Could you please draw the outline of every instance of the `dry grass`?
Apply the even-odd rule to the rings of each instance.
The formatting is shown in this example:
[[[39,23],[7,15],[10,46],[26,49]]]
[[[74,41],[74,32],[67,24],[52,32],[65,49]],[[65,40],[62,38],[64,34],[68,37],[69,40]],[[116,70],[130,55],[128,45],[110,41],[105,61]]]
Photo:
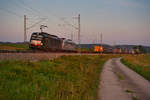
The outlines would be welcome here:
[[[0,46],[0,50],[23,50],[25,48],[19,48],[8,46]]]
[[[102,69],[104,62],[110,58],[115,57],[110,55],[105,55],[107,56],[63,56],[59,58],[49,61],[50,60],[33,62],[29,61],[0,61],[0,100],[96,100],[97,98],[97,93],[99,82],[99,75]]]
[[[142,54],[138,55],[124,55],[122,60],[121,61],[130,68],[132,69],[144,77],[148,80],[150,80],[150,54]]]
[[[29,49],[29,48],[28,44],[17,44],[13,43],[15,44],[0,44],[0,50],[24,50]]]

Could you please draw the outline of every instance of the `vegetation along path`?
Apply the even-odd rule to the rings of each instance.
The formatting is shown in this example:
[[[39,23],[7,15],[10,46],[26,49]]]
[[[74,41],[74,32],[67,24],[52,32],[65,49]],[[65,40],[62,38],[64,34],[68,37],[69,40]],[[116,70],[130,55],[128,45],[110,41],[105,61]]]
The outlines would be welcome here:
[[[99,94],[99,99],[102,100],[150,100],[150,82],[146,80],[141,76],[124,65],[120,62],[120,58],[115,58],[110,60],[105,63],[104,68],[101,74],[101,80]]]
[[[67,55],[69,56],[62,56],[54,59],[40,60],[35,61],[29,60],[11,60],[7,59],[7,60],[4,59],[0,60],[0,100],[97,100],[97,94],[99,82],[99,75],[105,62],[106,61],[112,57],[113,56],[97,55],[78,55],[72,56]]]

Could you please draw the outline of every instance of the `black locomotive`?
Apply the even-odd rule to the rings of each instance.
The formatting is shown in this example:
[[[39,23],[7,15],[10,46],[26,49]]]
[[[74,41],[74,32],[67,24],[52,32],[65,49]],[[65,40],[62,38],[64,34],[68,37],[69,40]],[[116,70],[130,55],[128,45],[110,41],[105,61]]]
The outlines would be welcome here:
[[[59,38],[58,36],[49,34],[44,32],[36,32],[32,33],[30,40],[29,47],[33,49],[49,50],[56,51],[56,50],[59,51],[75,51],[76,47],[76,45],[72,40],[63,38]]]

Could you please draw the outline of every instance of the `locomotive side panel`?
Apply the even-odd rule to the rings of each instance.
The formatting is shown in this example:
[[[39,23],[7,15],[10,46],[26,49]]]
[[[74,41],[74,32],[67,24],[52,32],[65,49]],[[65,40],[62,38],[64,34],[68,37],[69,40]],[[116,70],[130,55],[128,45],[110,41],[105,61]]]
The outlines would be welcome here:
[[[63,49],[68,50],[75,50],[75,45],[74,44],[66,43],[65,44]]]
[[[44,37],[43,42],[43,49],[45,49],[45,51],[48,47],[47,43],[48,45],[48,38],[46,37]]]
[[[65,50],[73,50],[74,51],[76,47],[75,43],[68,41],[63,41],[63,45],[62,49]]]
[[[57,50],[61,49],[61,40],[49,37],[48,40],[48,41],[47,45],[48,49],[57,49]]]

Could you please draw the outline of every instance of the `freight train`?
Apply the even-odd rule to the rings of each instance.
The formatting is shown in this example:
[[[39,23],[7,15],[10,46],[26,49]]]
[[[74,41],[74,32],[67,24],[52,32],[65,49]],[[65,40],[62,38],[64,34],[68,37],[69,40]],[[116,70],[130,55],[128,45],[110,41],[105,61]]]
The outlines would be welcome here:
[[[75,51],[76,49],[76,45],[72,40],[63,38],[59,38],[58,36],[49,34],[45,32],[36,32],[32,33],[30,40],[29,47],[29,48],[33,49],[37,49],[49,51],[67,51],[67,52],[71,51]]]

